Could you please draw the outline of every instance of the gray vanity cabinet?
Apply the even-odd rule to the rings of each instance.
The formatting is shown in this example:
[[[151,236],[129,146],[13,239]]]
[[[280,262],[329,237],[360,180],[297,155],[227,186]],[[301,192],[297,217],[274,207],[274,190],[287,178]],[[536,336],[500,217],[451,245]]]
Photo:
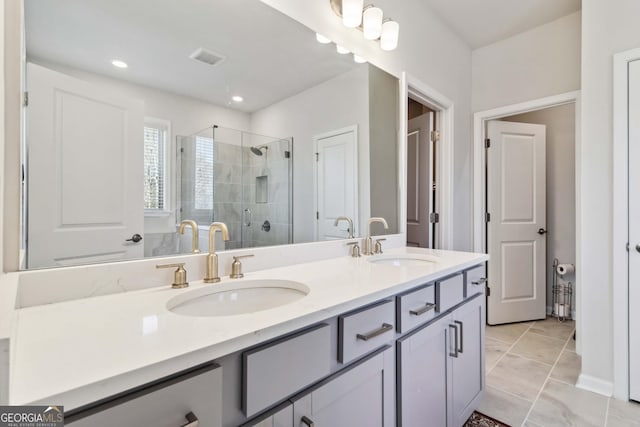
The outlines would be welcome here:
[[[394,366],[395,368],[392,346],[386,346],[372,355],[322,382],[316,387],[302,396],[293,399],[294,405],[294,426],[306,427],[310,426],[319,427],[351,427],[356,426],[379,427],[394,427],[394,388],[388,385],[393,384]]]
[[[452,365],[453,417],[455,426],[462,426],[479,403],[484,385],[484,354],[483,350],[484,308],[482,301],[483,295],[479,295],[468,302],[453,312],[453,324],[457,329],[459,345],[456,357],[451,357]]]
[[[293,427],[293,404],[289,403],[283,406],[282,408],[278,408],[275,413],[266,417],[262,417],[258,420],[254,420],[242,425],[241,427]]]
[[[134,427],[151,426],[158,427],[195,426],[222,427],[222,368],[216,364],[207,365],[148,384],[70,413],[65,413],[65,423],[77,427]]]
[[[398,340],[397,344],[398,360],[398,427],[461,427],[479,403],[484,387],[483,329],[484,317],[482,295],[478,295],[442,318]]]

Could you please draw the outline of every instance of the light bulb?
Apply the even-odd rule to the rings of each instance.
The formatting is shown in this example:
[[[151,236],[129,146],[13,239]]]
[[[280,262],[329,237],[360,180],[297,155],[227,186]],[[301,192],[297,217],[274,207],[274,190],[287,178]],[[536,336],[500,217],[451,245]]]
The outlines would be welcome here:
[[[399,32],[399,25],[396,21],[387,20],[382,25],[382,32],[380,38],[380,45],[382,50],[389,51],[396,49],[398,44]]]
[[[339,45],[336,45],[336,49],[339,54],[347,54],[351,52],[347,49]]]
[[[358,63],[365,63],[368,61],[362,57],[355,54],[353,56],[355,62]]]
[[[375,7],[370,7],[364,10],[363,17],[363,28],[364,38],[368,40],[376,40],[381,36],[383,20],[383,13],[382,9]]]
[[[318,33],[316,33],[316,39],[319,43],[323,44],[327,44],[331,42],[332,41],[328,38]]]
[[[362,15],[364,3],[364,0],[342,0],[342,13],[343,23],[346,27],[353,28],[360,26],[362,19]]]
[[[121,60],[120,60],[115,59],[111,61],[112,65],[118,68],[123,68],[123,69],[128,67],[128,64]]]

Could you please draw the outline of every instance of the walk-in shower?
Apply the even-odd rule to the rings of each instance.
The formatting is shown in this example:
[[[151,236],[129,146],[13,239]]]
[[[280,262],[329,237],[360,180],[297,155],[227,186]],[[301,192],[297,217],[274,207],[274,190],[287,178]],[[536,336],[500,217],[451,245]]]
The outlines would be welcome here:
[[[292,138],[281,139],[218,126],[212,126],[190,135],[178,138],[178,221],[188,219],[197,221],[203,231],[213,221],[224,222],[228,226],[231,240],[225,244],[226,249],[274,245],[292,243]]]

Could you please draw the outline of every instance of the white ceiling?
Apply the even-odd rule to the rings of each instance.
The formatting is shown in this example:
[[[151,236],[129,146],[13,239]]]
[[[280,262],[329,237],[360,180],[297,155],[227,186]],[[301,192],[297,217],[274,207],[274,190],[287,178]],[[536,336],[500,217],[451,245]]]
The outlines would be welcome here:
[[[40,59],[192,97],[247,112],[253,112],[300,92],[356,67],[351,55],[337,55],[334,45],[322,45],[316,42],[314,32],[257,0],[25,0],[27,54],[29,58]],[[213,67],[191,60],[188,56],[200,46],[226,56],[225,61]],[[112,67],[111,59],[123,59],[130,67],[124,70]],[[240,104],[230,104],[230,97],[237,94],[246,100]]]
[[[581,0],[426,0],[429,5],[436,13],[446,23],[473,49],[485,46],[552,21],[577,11],[581,9]]]

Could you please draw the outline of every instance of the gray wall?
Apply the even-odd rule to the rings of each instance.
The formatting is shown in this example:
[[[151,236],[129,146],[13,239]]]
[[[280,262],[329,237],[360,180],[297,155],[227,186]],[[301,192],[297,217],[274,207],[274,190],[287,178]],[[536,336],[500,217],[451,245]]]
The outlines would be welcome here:
[[[548,232],[547,237],[547,308],[552,305],[552,284],[553,277],[552,264],[554,258],[558,258],[560,263],[576,263],[575,183],[575,104],[568,104],[560,106],[508,117],[501,120],[508,121],[546,125],[546,170],[547,228]],[[572,282],[575,290],[575,274],[565,276],[565,279]],[[571,309],[575,310],[575,302]]]
[[[376,67],[369,67],[369,118],[370,182],[371,193],[370,198],[372,217],[382,217],[386,219],[389,225],[389,229],[384,231],[379,224],[372,226],[372,233],[379,234],[394,234],[399,232],[398,228],[399,196],[398,169],[393,166],[398,164],[398,146],[397,142],[398,128],[399,95],[398,79]]]

